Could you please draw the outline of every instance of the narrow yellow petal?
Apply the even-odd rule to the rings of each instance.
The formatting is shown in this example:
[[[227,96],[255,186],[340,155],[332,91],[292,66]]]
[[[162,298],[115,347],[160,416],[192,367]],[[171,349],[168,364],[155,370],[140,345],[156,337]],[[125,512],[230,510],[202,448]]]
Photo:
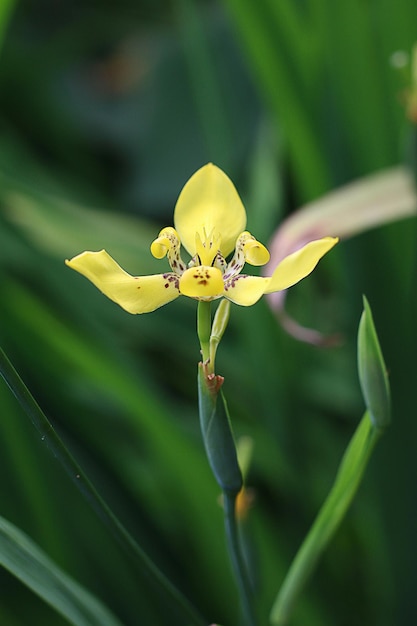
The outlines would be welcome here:
[[[174,211],[174,222],[182,243],[191,256],[195,256],[195,238],[197,232],[204,240],[204,228],[206,233],[212,233],[215,237],[221,234],[221,253],[225,258],[233,249],[238,236],[246,227],[246,212],[241,200],[232,182],[224,172],[216,166],[210,163],[197,171],[187,182],[181,192]]]
[[[101,291],[109,298],[130,313],[137,314],[151,312],[181,295],[178,288],[178,277],[171,273],[138,277],[131,276],[123,270],[105,250],[98,252],[86,251],[66,262],[67,265],[87,278]]]
[[[320,259],[338,242],[338,238],[326,237],[321,239],[312,241],[307,244],[299,250],[291,254],[283,259],[276,268],[265,291],[267,293],[284,290],[300,281],[313,271]]]
[[[226,282],[224,296],[234,303],[243,306],[250,306],[256,303],[261,298],[268,286],[271,278],[259,277],[241,274]]]
[[[188,269],[184,272],[180,279],[179,287],[181,294],[194,298],[211,299],[223,295],[224,285],[222,272],[217,268],[206,266],[199,266]]]

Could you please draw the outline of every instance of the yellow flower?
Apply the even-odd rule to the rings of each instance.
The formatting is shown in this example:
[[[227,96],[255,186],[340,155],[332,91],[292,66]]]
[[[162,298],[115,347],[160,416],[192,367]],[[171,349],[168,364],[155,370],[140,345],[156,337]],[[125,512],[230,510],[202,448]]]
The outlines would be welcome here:
[[[175,228],[165,227],[151,245],[151,252],[158,260],[167,256],[171,271],[161,274],[136,277],[125,272],[105,250],[94,252],[88,251],[66,261],[67,265],[85,276],[108,297],[130,313],[134,314],[150,312],[182,295],[199,300],[209,301],[224,297],[239,305],[250,306],[257,302],[263,294],[284,290],[298,282],[310,273],[319,261],[337,242],[338,238],[326,237],[310,242],[299,250],[283,259],[276,268],[271,277],[250,276],[241,272],[245,264],[263,265],[269,261],[269,251],[246,230],[246,212],[234,185],[224,172],[212,164],[207,164],[196,172],[188,181],[181,192],[174,211]],[[187,264],[182,260],[180,252],[181,243],[192,258]],[[234,251],[232,259],[226,259]]]

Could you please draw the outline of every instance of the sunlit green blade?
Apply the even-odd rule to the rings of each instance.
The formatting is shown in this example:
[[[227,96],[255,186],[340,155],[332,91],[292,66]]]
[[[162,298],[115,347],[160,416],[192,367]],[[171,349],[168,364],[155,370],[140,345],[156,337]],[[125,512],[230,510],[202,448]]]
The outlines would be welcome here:
[[[326,548],[344,517],[357,491],[374,446],[380,434],[389,422],[390,394],[382,353],[373,323],[371,309],[364,298],[364,311],[359,325],[358,338],[358,363],[362,389],[364,393],[367,409],[343,457],[333,486],[307,536],[302,544],[278,593],[271,612],[271,623],[275,626],[281,626],[287,623],[300,593],[315,567],[320,556]]]
[[[298,597],[315,567],[320,556],[326,548],[342,520],[358,488],[371,453],[378,438],[378,433],[373,426],[368,413],[366,412],[359,425],[344,455],[334,484],[313,525],[301,546],[292,564],[274,603],[271,613],[271,623],[275,626],[282,626],[287,624]]]
[[[158,230],[145,220],[114,211],[108,211],[79,205],[60,197],[21,188],[5,175],[1,174],[0,179],[2,195],[5,200],[4,211],[8,221],[17,226],[35,246],[63,260],[71,257],[85,250],[97,251],[105,248],[122,264],[131,272],[145,274],[159,271],[163,268],[160,263],[152,257],[149,247]]]

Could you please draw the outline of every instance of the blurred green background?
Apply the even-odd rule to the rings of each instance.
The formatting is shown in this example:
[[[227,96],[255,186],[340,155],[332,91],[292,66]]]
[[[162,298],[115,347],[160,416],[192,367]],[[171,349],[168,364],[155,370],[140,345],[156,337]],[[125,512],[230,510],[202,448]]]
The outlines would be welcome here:
[[[129,316],[64,265],[64,260],[86,249],[106,249],[132,274],[160,273],[165,262],[152,259],[148,246],[162,226],[170,225],[177,194],[193,172],[210,160],[225,170],[235,183],[247,208],[249,229],[266,244],[281,221],[299,206],[347,182],[398,163],[414,167],[415,130],[405,114],[407,72],[392,68],[391,57],[398,49],[410,53],[417,36],[417,4],[411,0],[292,0],[155,1],[39,0],[35,3],[3,1],[0,10],[0,343],[71,450],[113,509],[148,553],[210,622],[238,625],[237,597],[226,553],[218,490],[208,468],[200,438],[196,402],[196,364],[199,358],[194,302],[182,298],[150,315]],[[365,292],[371,305],[390,376],[393,400],[393,423],[377,447],[360,493],[297,607],[293,625],[394,626],[417,621],[416,581],[417,468],[416,371],[416,218],[384,226],[339,244],[312,276],[289,292],[287,309],[301,323],[345,338],[339,347],[325,349],[303,344],[285,334],[265,300],[248,309],[233,307],[231,321],[217,358],[237,435],[251,435],[255,447],[247,481],[257,496],[245,524],[265,624],[276,590],[332,482],[340,457],[364,410],[356,372],[356,333]],[[66,571],[107,603],[125,625],[182,624],[144,578],[137,574],[46,448],[3,382],[0,386],[0,514],[22,528]],[[12,626],[67,623],[11,576],[0,571],[0,623]]]

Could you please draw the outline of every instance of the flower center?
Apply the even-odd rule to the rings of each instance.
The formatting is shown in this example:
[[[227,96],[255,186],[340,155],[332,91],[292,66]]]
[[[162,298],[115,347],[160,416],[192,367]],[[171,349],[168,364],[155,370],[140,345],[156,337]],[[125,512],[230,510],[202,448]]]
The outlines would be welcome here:
[[[179,289],[182,294],[191,297],[203,300],[211,300],[220,297],[224,291],[223,275],[219,269],[214,267],[201,265],[187,269],[181,276],[179,284]]]
[[[264,265],[269,259],[269,251],[247,231],[242,232],[236,240],[234,255],[228,264],[221,252],[221,235],[213,229],[208,233],[204,226],[201,231],[195,232],[195,254],[187,266],[183,261],[180,254],[180,237],[173,227],[166,227],[160,232],[158,237],[151,245],[151,251],[154,257],[160,259],[167,255],[173,274],[167,275],[167,282],[176,280],[181,294],[200,300],[208,301],[221,298],[228,289],[234,286],[238,278],[244,277],[239,275],[246,262],[253,265]]]

